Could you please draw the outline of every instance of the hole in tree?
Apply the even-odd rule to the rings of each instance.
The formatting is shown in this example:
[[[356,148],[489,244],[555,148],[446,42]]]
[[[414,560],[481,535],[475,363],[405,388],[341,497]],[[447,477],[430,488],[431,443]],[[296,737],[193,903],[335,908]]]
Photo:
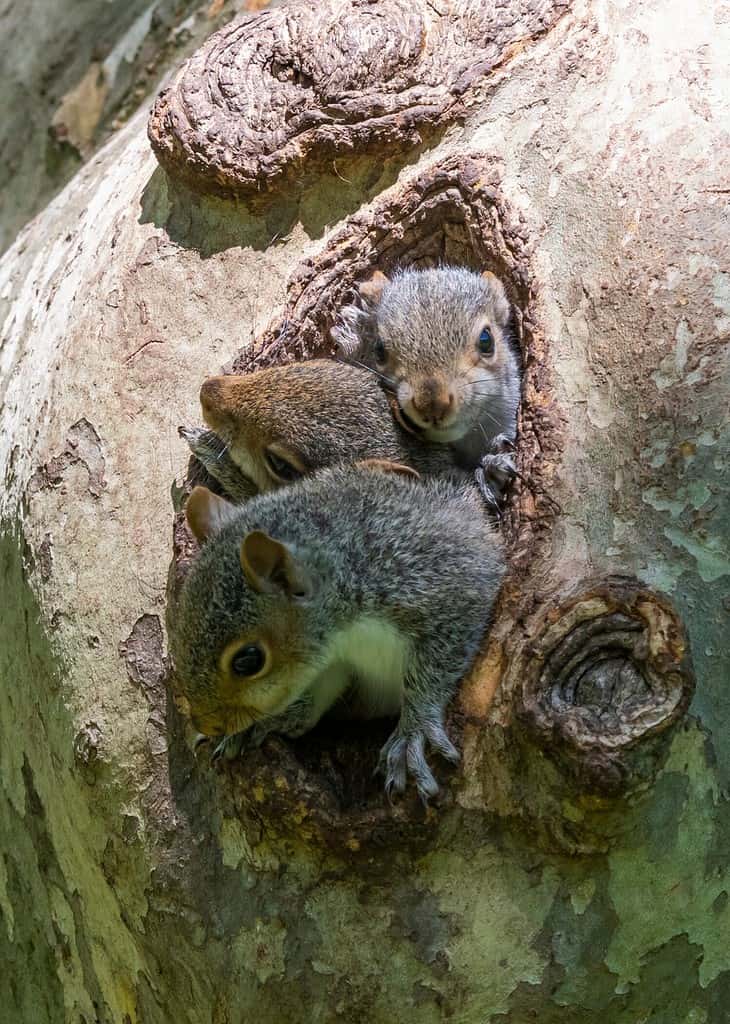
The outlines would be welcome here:
[[[426,170],[348,220],[317,256],[301,265],[291,276],[286,307],[281,317],[270,325],[254,346],[235,360],[230,368],[236,374],[293,360],[333,355],[334,347],[329,335],[339,309],[347,302],[354,287],[378,269],[389,275],[398,267],[428,268],[450,263],[477,271],[490,270],[504,282],[513,310],[514,338],[522,356],[524,372],[520,441],[536,429],[526,411],[525,396],[545,382],[537,379],[542,356],[542,339],[534,318],[528,245],[523,221],[500,194],[498,169],[488,157],[473,156],[447,161]],[[433,816],[425,815],[412,791],[392,809],[385,800],[382,779],[373,777],[379,751],[395,721],[341,722],[327,715],[314,731],[294,741],[274,736],[259,750],[221,768],[220,777],[232,810],[244,813],[253,807],[274,831],[306,833],[325,842],[346,843],[351,849],[380,840],[393,843],[399,834],[414,836],[433,827]],[[430,762],[442,786],[441,800],[449,802],[460,773],[431,755]],[[520,532],[520,501],[512,501],[505,528],[510,541]],[[457,697],[449,711],[448,726],[455,743],[460,741],[460,714]],[[539,474],[540,445],[530,444],[528,449],[537,453],[528,470]]]

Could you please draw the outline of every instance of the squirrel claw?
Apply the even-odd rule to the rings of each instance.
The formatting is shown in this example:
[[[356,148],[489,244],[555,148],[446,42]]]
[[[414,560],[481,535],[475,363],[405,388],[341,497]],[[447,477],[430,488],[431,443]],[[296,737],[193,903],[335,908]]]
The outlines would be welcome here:
[[[493,438],[490,447],[490,454],[504,454],[508,452],[517,450],[515,440],[505,433],[500,433]]]
[[[501,503],[500,499],[488,482],[485,470],[481,466],[475,470],[475,478],[477,486],[490,512],[494,514],[497,518],[501,518]]]
[[[460,753],[447,734],[444,726],[440,723],[430,723],[424,727],[424,731],[427,738],[432,747],[446,760],[453,764],[458,764],[461,759]]]
[[[479,466],[475,471],[475,479],[478,487],[488,507],[498,518],[501,514],[501,506],[504,500],[505,491],[509,483],[517,477],[518,471],[513,454],[515,447],[513,440],[503,433],[493,439],[489,450],[482,458]]]
[[[199,443],[205,432],[204,428],[190,427],[183,425],[178,425],[177,432],[179,437],[187,442],[190,447],[194,450],[194,446]]]
[[[211,756],[211,762],[216,763],[222,760],[233,760],[240,756],[243,750],[245,733],[238,733],[232,735],[226,736],[217,744]]]
[[[379,757],[378,770],[385,774],[385,790],[388,800],[392,805],[394,795],[400,795],[405,791],[408,775],[414,779],[419,797],[426,806],[430,798],[435,797],[439,791],[439,787],[428,765],[425,755],[426,738],[437,737],[440,729],[428,727],[425,731],[418,729],[402,735],[397,729],[391,736],[382,749]],[[454,754],[458,759],[458,753],[443,732],[447,744],[445,746],[440,738],[434,745],[441,753],[448,749],[449,760],[453,760]]]

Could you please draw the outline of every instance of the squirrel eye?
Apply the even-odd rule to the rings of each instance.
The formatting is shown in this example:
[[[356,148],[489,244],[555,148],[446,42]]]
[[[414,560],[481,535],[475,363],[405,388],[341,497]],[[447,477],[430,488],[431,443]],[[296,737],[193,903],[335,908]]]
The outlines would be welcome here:
[[[266,659],[264,651],[257,644],[249,644],[239,649],[231,660],[230,665],[231,672],[236,676],[241,677],[250,677],[256,675],[264,666]]]
[[[493,335],[488,327],[484,327],[479,335],[478,346],[480,353],[486,355],[490,355],[494,353],[495,344]]]
[[[374,347],[374,354],[376,359],[379,364],[384,364],[386,360],[386,350],[384,345],[381,340],[376,340]]]
[[[300,479],[302,474],[297,468],[280,456],[269,450],[264,453],[265,460],[272,475],[278,480],[282,482],[291,482]]]

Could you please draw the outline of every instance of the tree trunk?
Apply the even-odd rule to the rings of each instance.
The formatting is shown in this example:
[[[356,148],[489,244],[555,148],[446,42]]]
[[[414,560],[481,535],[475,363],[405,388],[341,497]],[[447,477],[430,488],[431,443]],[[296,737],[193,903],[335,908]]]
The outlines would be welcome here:
[[[224,110],[203,142],[184,73],[156,106],[149,133],[170,177],[155,165],[140,112],[21,235],[0,266],[4,330],[0,352],[2,553],[0,811],[0,999],[8,1022],[221,1023],[314,1021],[587,1024],[724,1024],[730,1012],[728,599],[727,378],[730,281],[726,264],[730,22],[724,4],[652,0],[452,5],[412,1],[408,16],[429,19],[418,46],[393,50],[420,65],[402,76],[409,95],[371,97],[348,54],[341,109],[329,94],[307,124],[250,145]],[[367,776],[379,736],[323,730],[298,742],[273,741],[250,760],[217,770],[191,752],[188,727],[171,696],[165,622],[168,595],[185,569],[186,539],[178,518],[188,458],[176,426],[198,421],[198,384],[222,367],[326,352],[328,326],[349,285],[374,268],[441,259],[491,267],[503,277],[517,308],[526,363],[518,481],[506,522],[512,566],[489,642],[452,715],[465,753],[440,806],[423,813],[408,800],[391,810]],[[336,36],[324,24],[293,32],[309,5],[293,5],[290,21],[264,14],[261,32],[287,31],[305,55]],[[321,72],[276,53],[288,108]],[[219,73],[209,48],[187,71],[235,82],[235,55]],[[478,18],[491,11],[489,60],[483,58]],[[385,0],[401,32],[422,31]]]
[[[127,0],[35,0],[30,4],[10,1],[0,9],[0,37],[4,43],[0,78],[0,253],[11,244],[19,229],[49,201],[111,134],[136,110],[167,69],[198,46],[211,31],[240,10],[262,10],[268,0]]]

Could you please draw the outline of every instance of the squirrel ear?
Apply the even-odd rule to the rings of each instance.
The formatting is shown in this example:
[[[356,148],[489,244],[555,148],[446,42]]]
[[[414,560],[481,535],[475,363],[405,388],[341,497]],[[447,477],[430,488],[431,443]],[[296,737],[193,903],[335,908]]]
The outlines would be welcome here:
[[[369,305],[374,306],[378,305],[382,297],[383,290],[390,282],[388,277],[379,271],[375,271],[369,279],[358,286],[358,290],[360,295]]]
[[[308,598],[312,592],[312,587],[306,570],[292,555],[286,545],[274,539],[261,530],[254,530],[247,534],[241,545],[240,554],[241,565],[245,576],[252,588],[260,593],[282,591],[290,598]]]
[[[481,276],[489,286],[492,295],[493,305],[498,325],[503,327],[508,324],[510,317],[510,306],[503,283],[496,275],[488,271],[484,271]]]
[[[372,458],[360,460],[355,463],[356,467],[376,471],[398,474],[417,479],[421,478],[420,474],[410,466],[384,459]]]
[[[204,543],[213,534],[219,531],[223,526],[235,513],[236,509],[234,505],[202,486],[195,486],[185,505],[185,516],[189,527],[200,544]]]

